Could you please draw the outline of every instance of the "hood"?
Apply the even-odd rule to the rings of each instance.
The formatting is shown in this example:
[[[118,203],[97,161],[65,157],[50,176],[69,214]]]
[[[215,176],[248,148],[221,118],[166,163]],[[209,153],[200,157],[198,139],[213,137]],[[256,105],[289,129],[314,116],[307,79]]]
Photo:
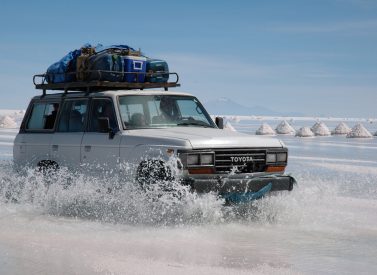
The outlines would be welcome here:
[[[190,127],[176,127],[174,128],[141,129],[129,130],[127,131],[127,135],[144,136],[150,138],[156,137],[157,138],[164,138],[181,139],[189,141],[194,149],[215,148],[230,148],[237,147],[235,148],[258,147],[271,147],[280,148],[284,145],[277,139],[269,137],[259,137],[242,133],[212,128]]]

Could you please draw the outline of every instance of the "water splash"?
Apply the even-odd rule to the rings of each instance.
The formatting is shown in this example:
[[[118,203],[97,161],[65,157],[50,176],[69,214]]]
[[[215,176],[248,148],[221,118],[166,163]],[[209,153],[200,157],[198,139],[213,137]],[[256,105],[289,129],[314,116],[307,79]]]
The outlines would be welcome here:
[[[55,173],[45,176],[31,169],[25,170],[22,174],[14,173],[11,163],[4,163],[0,164],[0,204],[18,204],[29,210],[50,215],[80,218],[105,222],[144,225],[154,225],[161,226],[196,224],[240,223],[270,225],[288,227],[296,227],[309,230],[339,229],[370,226],[374,229],[377,225],[366,222],[377,208],[377,201],[371,197],[377,190],[373,176],[350,174],[341,175],[332,173],[326,173],[326,168],[319,168],[304,172],[304,168],[297,164],[294,168],[303,172],[297,173],[298,185],[290,192],[282,192],[247,204],[224,206],[224,200],[214,193],[198,195],[176,181],[168,181],[161,184],[154,184],[146,190],[142,189],[137,182],[120,178],[116,175],[111,173],[101,177],[72,172],[62,169]],[[367,190],[368,196],[361,194],[355,194],[355,185],[360,189]],[[358,215],[367,208],[371,210],[371,215]]]
[[[14,173],[10,162],[0,165],[0,203],[13,203],[22,204],[44,213],[59,216],[65,216],[92,219],[107,222],[116,222],[132,224],[143,224],[162,225],[196,223],[222,222],[222,215],[223,200],[213,193],[199,195],[190,191],[188,186],[183,186],[177,181],[172,181],[154,184],[146,190],[142,189],[138,183],[134,181],[121,180],[117,175],[108,174],[104,177],[100,177],[69,171],[63,168],[53,173],[46,175],[32,169],[25,170],[20,173]],[[165,192],[167,185],[170,192]]]

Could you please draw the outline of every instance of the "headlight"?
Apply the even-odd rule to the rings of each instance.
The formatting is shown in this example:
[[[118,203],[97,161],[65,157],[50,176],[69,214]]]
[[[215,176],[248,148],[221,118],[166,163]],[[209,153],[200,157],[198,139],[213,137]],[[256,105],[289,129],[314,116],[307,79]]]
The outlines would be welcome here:
[[[269,163],[275,163],[277,160],[277,154],[273,153],[272,155],[272,153],[268,153],[266,157],[266,162]]]
[[[287,162],[287,153],[277,153],[277,162]]]
[[[187,165],[190,166],[197,165],[201,164],[199,162],[199,155],[197,154],[190,154],[188,155],[187,156]]]
[[[214,163],[214,155],[212,154],[201,154],[200,158],[201,162],[201,165],[213,165]]]
[[[267,153],[266,159],[266,163],[280,163],[287,162],[287,152],[274,152],[272,153]]]

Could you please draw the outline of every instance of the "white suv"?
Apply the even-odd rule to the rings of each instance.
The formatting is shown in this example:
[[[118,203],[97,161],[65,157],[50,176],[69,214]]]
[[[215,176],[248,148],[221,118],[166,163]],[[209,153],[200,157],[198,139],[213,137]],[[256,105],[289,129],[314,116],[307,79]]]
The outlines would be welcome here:
[[[260,191],[271,191],[292,190],[295,180],[290,176],[284,174],[288,156],[288,150],[281,141],[271,138],[264,138],[222,130],[222,118],[217,118],[215,124],[196,97],[185,93],[158,91],[121,91],[81,92],[46,94],[34,97],[31,101],[14,144],[14,161],[17,166],[48,167],[65,167],[87,171],[99,168],[125,174],[125,164],[133,170],[127,172],[143,184],[151,184],[158,179],[178,179],[184,184],[190,185],[196,192],[207,192],[214,191],[225,196],[234,195],[256,194]]]

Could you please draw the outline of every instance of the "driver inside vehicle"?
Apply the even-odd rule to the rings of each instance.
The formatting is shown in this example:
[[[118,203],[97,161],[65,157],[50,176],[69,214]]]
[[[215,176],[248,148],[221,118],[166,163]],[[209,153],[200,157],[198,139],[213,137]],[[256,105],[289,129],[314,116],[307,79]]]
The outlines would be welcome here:
[[[154,124],[169,123],[173,122],[177,120],[179,116],[179,113],[175,100],[169,97],[162,97],[160,101],[160,105],[159,107],[160,111],[160,115],[158,116],[153,117],[152,121]]]

